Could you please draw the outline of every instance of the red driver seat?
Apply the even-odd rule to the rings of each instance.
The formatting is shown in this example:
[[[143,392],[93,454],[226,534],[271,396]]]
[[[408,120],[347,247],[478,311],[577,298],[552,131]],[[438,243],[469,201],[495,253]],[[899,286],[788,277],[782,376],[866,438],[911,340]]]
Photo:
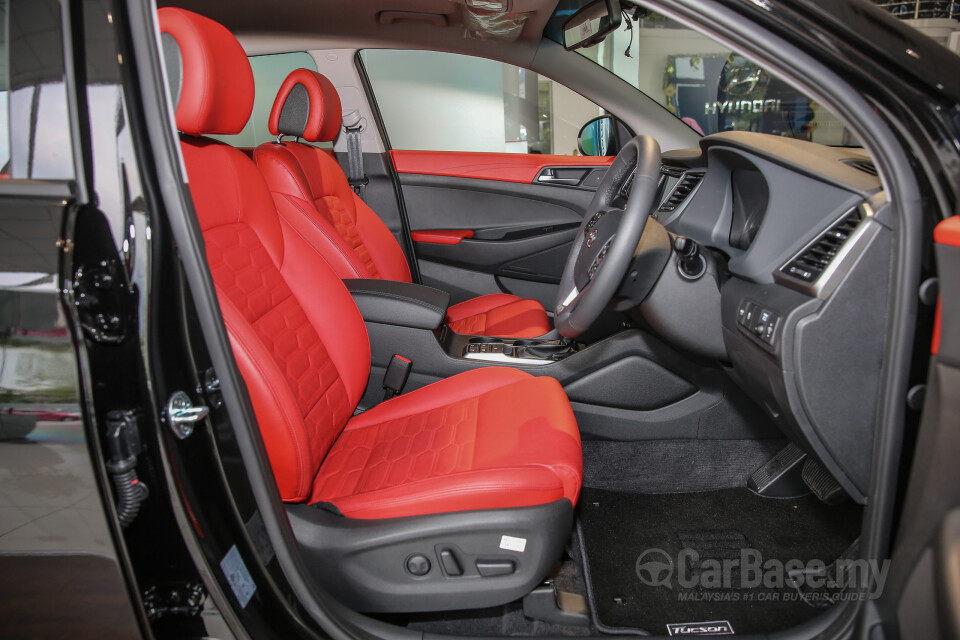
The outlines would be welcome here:
[[[377,215],[353,192],[341,167],[329,153],[312,145],[291,141],[265,143],[256,149],[254,158],[270,189],[280,214],[296,227],[310,226],[302,232],[342,278],[372,278],[410,282],[411,276],[405,256],[394,236]],[[281,87],[272,109],[268,126],[273,135],[289,135],[311,142],[333,141],[338,135],[341,119],[341,106],[338,92],[324,75],[304,69],[297,69],[290,73]],[[478,297],[449,307],[446,321],[456,333],[517,338],[531,338],[547,334],[552,327],[543,307],[538,301],[505,294],[492,294]]]
[[[370,375],[370,349],[364,322],[344,284],[319,253],[278,213],[266,184],[252,161],[236,148],[202,136],[240,132],[252,110],[254,86],[250,64],[236,39],[220,24],[182,9],[162,8],[159,19],[189,185],[217,295],[239,369],[247,385],[282,499],[303,506],[289,511],[292,522],[313,522],[315,527],[294,527],[308,558],[324,564],[317,577],[337,585],[338,596],[357,608],[383,610],[465,608],[509,601],[535,586],[562,550],[581,484],[582,460],[578,428],[565,393],[556,380],[505,368],[484,368],[461,374],[384,402],[358,415],[353,415]],[[520,530],[531,545],[500,542],[508,534],[517,538]],[[350,543],[348,551],[332,553],[326,545]],[[414,551],[433,562],[410,562]],[[497,576],[483,574],[490,566],[499,567]],[[447,568],[451,556],[460,573]],[[478,518],[469,513],[490,509]]]

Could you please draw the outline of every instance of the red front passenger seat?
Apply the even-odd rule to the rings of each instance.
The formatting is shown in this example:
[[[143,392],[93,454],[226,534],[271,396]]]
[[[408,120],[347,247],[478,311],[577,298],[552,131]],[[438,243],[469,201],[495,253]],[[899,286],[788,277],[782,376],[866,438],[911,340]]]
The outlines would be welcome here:
[[[409,267],[399,244],[381,219],[353,192],[339,163],[324,150],[298,141],[284,141],[261,144],[253,154],[258,167],[266,179],[280,214],[295,227],[310,225],[303,233],[342,278],[371,278],[411,282]],[[290,73],[281,87],[272,109],[268,126],[272,135],[287,135],[313,142],[333,141],[338,135],[341,119],[341,106],[338,92],[324,75],[305,69],[297,69]],[[468,300],[448,308],[447,324],[455,333],[516,338],[534,338],[548,333],[552,327],[543,306],[537,301],[507,294],[490,294]]]
[[[240,133],[253,106],[254,86],[249,62],[236,39],[220,24],[182,9],[162,8],[159,18],[189,186],[206,247],[206,255],[236,360],[248,389],[283,501],[304,504],[291,521],[312,521],[323,531],[297,530],[306,557],[323,566],[317,577],[337,586],[338,596],[355,607],[370,610],[450,609],[506,602],[522,595],[541,580],[565,542],[583,476],[579,431],[568,401],[558,381],[506,368],[479,368],[400,396],[353,415],[369,378],[370,350],[364,322],[345,286],[316,250],[278,214],[266,184],[252,161],[237,149],[203,135]],[[458,561],[459,577],[436,567],[441,548]],[[413,552],[432,555],[433,563],[409,563]],[[490,567],[508,568],[508,574],[483,576]],[[505,537],[543,542],[539,544],[504,543]],[[332,545],[350,545],[348,550],[330,551]]]

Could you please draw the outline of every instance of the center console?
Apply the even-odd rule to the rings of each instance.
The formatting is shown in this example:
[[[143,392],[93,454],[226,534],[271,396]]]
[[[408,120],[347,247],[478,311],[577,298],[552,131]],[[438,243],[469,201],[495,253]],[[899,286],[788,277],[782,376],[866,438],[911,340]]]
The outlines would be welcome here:
[[[563,386],[571,402],[583,436],[614,440],[635,440],[655,438],[752,438],[773,436],[768,421],[719,367],[708,367],[679,352],[650,333],[629,329],[588,345],[549,335],[541,338],[506,338],[457,334],[444,323],[450,296],[445,292],[420,285],[379,280],[345,280],[365,321],[371,349],[371,374],[359,409],[366,410],[384,400],[383,378],[395,354],[411,363],[404,394],[445,378],[481,367],[506,366],[557,379]]]
[[[504,365],[518,365],[539,366],[558,361],[574,352],[574,342],[564,339],[517,339],[480,336],[460,336],[451,332],[450,341],[458,343],[453,347],[453,351],[459,350],[465,359]]]

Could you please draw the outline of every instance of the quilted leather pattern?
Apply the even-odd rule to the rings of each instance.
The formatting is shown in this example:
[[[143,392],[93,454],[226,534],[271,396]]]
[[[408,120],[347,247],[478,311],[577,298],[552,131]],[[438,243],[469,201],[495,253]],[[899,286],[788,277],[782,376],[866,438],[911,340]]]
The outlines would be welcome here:
[[[582,461],[578,428],[560,383],[551,378],[536,378],[518,370],[487,368],[473,370],[394,398],[350,419],[318,471],[310,501],[331,503],[349,518],[385,518],[476,509],[501,508],[542,504],[566,497],[575,505],[582,477]]]
[[[342,199],[337,196],[325,196],[315,200],[317,210],[332,224],[338,233],[347,243],[360,259],[367,269],[370,278],[383,279],[367,247],[358,231],[355,221],[345,207]]]
[[[343,496],[370,492],[418,481],[470,470],[472,466],[477,423],[477,397],[466,401],[442,407],[387,423],[365,428],[345,431],[323,464],[315,484],[315,493],[327,496]]]
[[[299,412],[303,416],[313,460],[321,461],[353,411],[342,381],[317,333],[253,230],[241,223],[212,228],[204,233],[208,261],[219,295],[227,297],[241,312],[273,357],[294,394]]]

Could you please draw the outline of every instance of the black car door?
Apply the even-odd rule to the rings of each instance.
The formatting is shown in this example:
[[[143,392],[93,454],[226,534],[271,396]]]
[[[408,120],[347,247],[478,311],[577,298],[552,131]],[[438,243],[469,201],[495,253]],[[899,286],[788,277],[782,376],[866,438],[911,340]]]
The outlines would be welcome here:
[[[960,300],[960,216],[955,216],[940,223],[934,233],[940,292],[924,406],[904,507],[889,575],[881,601],[891,632],[896,628],[901,638],[960,638],[960,466],[955,462],[960,447]]]
[[[91,285],[94,277],[107,278],[107,267],[97,259],[87,263],[86,275],[75,269],[95,252],[94,245],[76,233],[78,220],[91,221],[91,188],[89,134],[82,116],[85,92],[76,90],[86,71],[82,56],[82,31],[76,29],[76,4],[54,0],[11,0],[0,5],[0,239],[0,627],[5,638],[55,637],[68,633],[75,637],[134,637],[139,635],[137,610],[131,603],[123,568],[123,552],[115,546],[112,531],[113,516],[102,497],[110,495],[90,454],[97,439],[90,413],[85,415],[81,376],[87,357],[83,344],[85,329],[100,330],[91,324],[77,325],[74,305],[65,304],[76,284]],[[85,318],[92,321],[97,312],[88,306]]]

